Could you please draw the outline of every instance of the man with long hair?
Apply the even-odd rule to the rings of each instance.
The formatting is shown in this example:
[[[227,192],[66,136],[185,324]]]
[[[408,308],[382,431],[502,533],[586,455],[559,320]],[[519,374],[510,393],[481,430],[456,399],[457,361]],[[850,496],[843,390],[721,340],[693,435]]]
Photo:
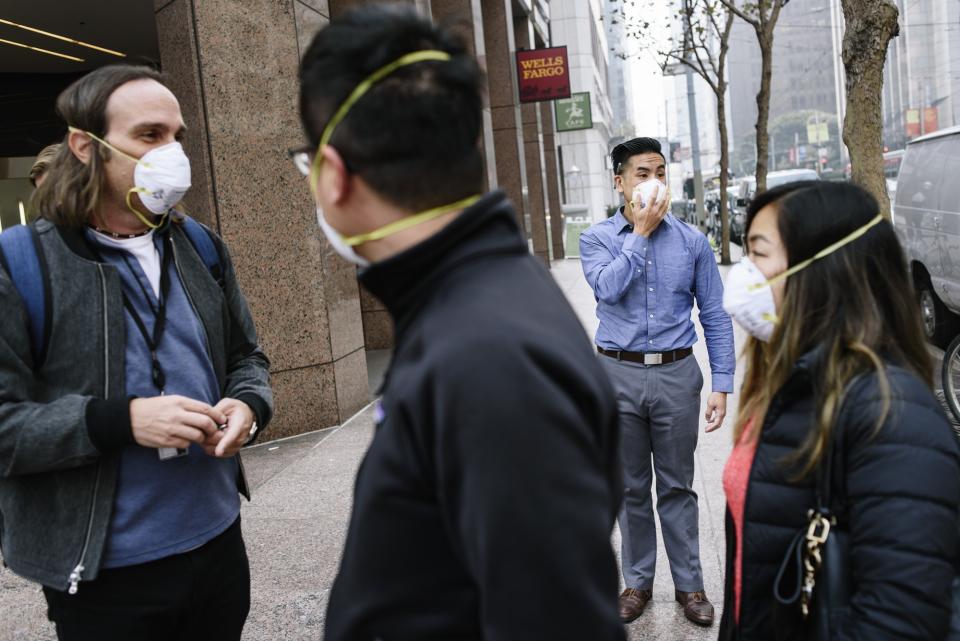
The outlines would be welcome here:
[[[625,498],[619,520],[625,588],[620,600],[620,615],[625,623],[640,617],[651,598],[657,557],[657,531],[651,497],[651,481],[656,473],[657,509],[677,599],[688,619],[700,625],[712,625],[715,612],[705,593],[699,551],[697,495],[693,486],[703,375],[691,349],[698,337],[691,317],[694,301],[699,308],[712,369],[712,392],[706,404],[707,433],[721,427],[726,411],[726,395],[732,391],[735,359],[732,323],[722,307],[723,287],[712,249],[703,233],[669,215],[670,199],[666,183],[666,162],[657,139],[637,138],[617,145],[612,152],[615,188],[623,194],[624,206],[612,217],[588,229],[580,238],[583,272],[597,299],[598,328],[596,342],[601,362],[617,388]]]
[[[58,98],[57,109],[69,129],[33,201],[39,219],[26,228],[12,228],[0,236],[0,446],[0,537],[5,563],[18,574],[41,585],[60,640],[238,640],[249,608],[249,569],[239,523],[239,493],[249,494],[237,452],[272,416],[268,361],[259,347],[251,315],[238,285],[226,246],[213,233],[174,209],[190,185],[190,166],[179,142],[186,130],[177,99],[150,68],[123,65],[101,68],[72,83]],[[41,269],[44,306],[37,312],[23,283],[22,256],[32,253]]]

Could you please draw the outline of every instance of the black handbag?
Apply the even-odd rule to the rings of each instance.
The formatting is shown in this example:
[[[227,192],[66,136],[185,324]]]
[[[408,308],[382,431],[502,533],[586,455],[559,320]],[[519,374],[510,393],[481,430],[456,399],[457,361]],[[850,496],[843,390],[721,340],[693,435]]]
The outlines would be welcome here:
[[[850,575],[849,536],[834,510],[832,498],[833,460],[839,458],[834,441],[841,440],[834,434],[816,473],[815,504],[808,512],[808,525],[797,533],[787,550],[774,584],[774,618],[777,641],[828,641],[834,638],[838,620],[848,610],[852,588]]]

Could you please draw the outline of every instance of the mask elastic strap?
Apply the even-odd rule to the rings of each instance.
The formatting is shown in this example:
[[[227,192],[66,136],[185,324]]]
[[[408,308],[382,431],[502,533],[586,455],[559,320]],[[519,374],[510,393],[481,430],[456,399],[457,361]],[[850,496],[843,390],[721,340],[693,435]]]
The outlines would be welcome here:
[[[111,150],[129,159],[138,164],[140,164],[149,169],[153,169],[151,164],[136,158],[125,152],[117,148],[103,139],[88,131],[69,126],[68,130],[75,133],[81,133],[87,135],[105,146]]]
[[[449,53],[438,50],[424,50],[407,54],[375,71],[358,85],[336,111],[322,133],[314,159],[310,177],[310,186],[315,194],[322,160],[322,152],[329,142],[337,125],[344,119],[349,111],[372,86],[388,75],[401,67],[425,61],[448,61],[452,58]]]
[[[169,212],[164,214],[159,223],[155,223],[149,220],[133,206],[131,199],[134,193],[141,193],[148,194],[152,193],[148,189],[141,187],[133,187],[126,193],[126,203],[131,212],[144,224],[151,229],[157,229],[164,224],[166,218]]]
[[[753,284],[749,288],[750,291],[755,291],[767,286],[771,286],[793,275],[817,261],[833,253],[863,236],[871,229],[875,226],[879,224],[884,220],[882,215],[878,214],[874,219],[862,227],[856,230],[844,238],[830,245],[810,258],[794,266],[780,274],[762,283]]]
[[[412,227],[440,217],[446,214],[469,207],[481,199],[481,195],[475,195],[454,203],[432,209],[407,217],[371,232],[342,239],[347,246],[354,247],[365,243],[382,239]]]

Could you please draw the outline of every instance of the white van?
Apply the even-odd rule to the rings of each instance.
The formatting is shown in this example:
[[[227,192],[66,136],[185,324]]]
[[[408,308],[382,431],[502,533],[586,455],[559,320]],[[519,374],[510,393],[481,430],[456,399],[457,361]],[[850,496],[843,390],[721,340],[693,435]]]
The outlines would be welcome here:
[[[960,126],[936,132],[908,143],[897,182],[896,198],[893,208],[894,224],[907,252],[912,275],[919,296],[925,333],[932,342],[944,347],[960,330],[960,249]]]

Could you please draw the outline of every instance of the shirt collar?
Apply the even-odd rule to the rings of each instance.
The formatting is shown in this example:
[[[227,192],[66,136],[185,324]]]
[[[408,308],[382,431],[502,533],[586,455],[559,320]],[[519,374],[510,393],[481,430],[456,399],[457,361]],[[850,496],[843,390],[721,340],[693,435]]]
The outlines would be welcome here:
[[[632,230],[632,225],[626,218],[623,212],[625,206],[621,206],[613,217],[616,231],[618,235],[627,230]],[[673,223],[673,216],[669,211],[665,217],[664,216],[663,222],[672,227]]]

